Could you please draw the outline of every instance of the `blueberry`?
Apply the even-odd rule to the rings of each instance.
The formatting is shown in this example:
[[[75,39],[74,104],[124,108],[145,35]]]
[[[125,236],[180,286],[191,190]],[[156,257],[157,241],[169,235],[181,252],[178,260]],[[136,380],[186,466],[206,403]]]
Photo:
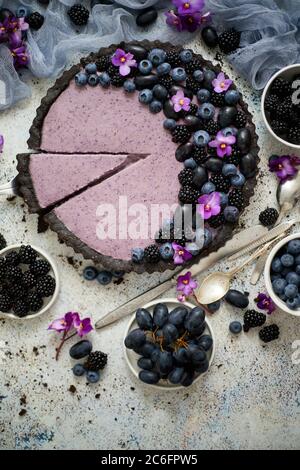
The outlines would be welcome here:
[[[87,371],[86,376],[88,382],[91,383],[97,383],[100,379],[100,375],[98,371]]]
[[[193,54],[192,50],[188,49],[184,49],[186,50],[182,50],[179,55],[180,58],[183,63],[188,63],[192,61],[193,59]]]
[[[162,259],[165,260],[169,260],[173,259],[174,251],[171,243],[166,243],[162,245],[161,246],[159,249],[160,254]]]
[[[175,82],[181,82],[185,80],[186,78],[186,73],[184,68],[180,67],[175,67],[171,72],[171,76]]]
[[[294,285],[299,286],[300,284],[300,277],[297,273],[293,272],[289,272],[286,276],[286,280],[288,284],[296,284]]]
[[[204,72],[204,86],[208,88],[208,89],[212,89],[212,81],[216,78],[216,74],[213,70],[207,69]]]
[[[282,255],[280,259],[281,262],[284,267],[288,268],[292,266],[293,266],[294,262],[294,257],[290,254],[287,253],[287,254]]]
[[[131,258],[134,263],[139,263],[143,260],[144,254],[144,249],[142,248],[133,248],[131,254]]]
[[[86,371],[85,367],[81,364],[80,363],[75,365],[74,366],[72,369],[74,375],[76,376],[80,376],[84,375],[84,374]]]
[[[95,63],[88,63],[85,67],[85,69],[86,73],[90,75],[91,74],[96,74],[97,72],[97,67]]]
[[[75,84],[78,86],[84,86],[86,85],[88,81],[88,77],[86,73],[82,72],[80,72],[75,75]]]
[[[296,273],[300,275],[300,265],[297,265],[295,269]]]
[[[217,301],[207,305],[208,310],[212,313],[214,313],[220,309],[221,303],[220,301]]]
[[[31,11],[28,7],[27,7],[22,6],[17,9],[16,14],[17,18],[24,18],[30,15]]]
[[[227,127],[223,129],[222,128],[222,133],[225,137],[232,136],[236,136],[238,132],[238,130],[234,127]]]
[[[202,82],[204,78],[204,74],[202,70],[196,70],[193,74],[193,78],[198,82]]]
[[[274,258],[274,260],[272,262],[271,266],[272,270],[276,273],[280,273],[282,271],[283,267],[283,266],[280,259],[278,258]]]
[[[284,293],[283,294],[279,294],[279,298],[283,301],[286,302],[288,298],[287,297]]]
[[[272,274],[270,277],[272,282],[277,279],[280,279],[281,278],[281,274]]]
[[[140,62],[138,67],[140,72],[144,75],[146,75],[150,74],[151,71],[153,66],[151,61],[145,59]]]
[[[109,87],[111,80],[109,74],[105,72],[104,72],[100,74],[99,79],[99,83],[102,87],[106,88]]]
[[[281,278],[277,279],[276,279],[272,282],[272,286],[275,293],[278,294],[278,295],[283,293],[285,288],[287,284],[287,282],[285,279]]]
[[[237,167],[233,164],[224,164],[222,170],[222,172],[225,177],[234,176],[236,175],[238,171]]]
[[[124,90],[129,93],[133,93],[136,89],[136,87],[133,81],[131,80],[126,80],[123,85]]]
[[[169,72],[171,71],[171,65],[168,63],[165,62],[161,64],[157,67],[157,74],[161,76],[161,75],[165,75],[170,73]]]
[[[147,384],[156,384],[159,382],[160,378],[159,374],[157,372],[142,370],[139,374],[139,379],[143,382]]]
[[[216,189],[215,185],[211,182],[208,182],[206,183],[202,186],[201,191],[204,194],[209,194],[215,191]]]
[[[163,86],[159,84],[158,84],[154,86],[152,90],[153,92],[154,97],[158,99],[159,100],[164,101],[168,96],[168,90]]]
[[[300,254],[300,241],[299,239],[295,239],[290,241],[287,246],[287,252],[293,255],[297,255]]]
[[[97,281],[102,285],[109,285],[112,280],[112,276],[111,272],[107,271],[101,271],[97,276]]]
[[[281,276],[285,278],[287,275],[288,274],[293,271],[293,267],[284,267],[281,272]]]
[[[151,359],[142,357],[138,359],[137,363],[138,367],[144,370],[148,370],[151,371],[153,369],[154,365]]]
[[[230,223],[235,223],[238,221],[239,217],[239,211],[237,207],[233,206],[226,206],[224,210],[224,216],[226,221]]]
[[[232,186],[237,187],[242,187],[245,183],[246,180],[245,179],[244,175],[239,172],[236,175],[231,177],[230,181]]]
[[[292,299],[288,299],[286,300],[286,304],[290,309],[295,310],[299,308],[300,306],[300,300],[299,296],[296,296],[296,297]]]
[[[160,112],[163,108],[163,104],[160,102],[162,101],[154,100],[150,103],[149,107],[150,111],[155,114]]]
[[[168,118],[170,119],[165,119],[163,123],[163,127],[167,130],[173,130],[176,126],[176,121],[173,119],[172,119]]]
[[[145,332],[138,328],[136,328],[129,333],[125,339],[124,343],[126,347],[126,348],[131,349],[140,348],[144,345],[146,341],[146,337]]]
[[[197,93],[197,98],[199,102],[203,104],[203,103],[207,103],[209,101],[211,94],[207,89],[199,89]]]
[[[215,107],[210,103],[205,103],[201,105],[200,105],[198,109],[197,115],[201,118],[207,120],[212,119],[215,113]]]
[[[228,194],[226,194],[222,192],[221,191],[220,196],[221,200],[220,201],[222,207],[226,206],[228,204],[228,200],[229,200]]]
[[[194,133],[193,140],[194,142],[197,147],[204,147],[208,144],[210,140],[210,136],[209,135],[206,131],[202,130],[201,130]]]
[[[89,85],[94,87],[95,86],[99,83],[99,76],[96,74],[90,74],[88,77],[88,83]]]
[[[93,266],[89,266],[84,269],[83,274],[84,279],[91,281],[95,279],[96,278],[98,274],[98,270],[94,267]]]
[[[285,288],[284,290],[284,294],[290,299],[291,299],[295,298],[298,293],[298,287],[296,285],[292,284],[288,284]]]
[[[185,160],[184,165],[185,168],[195,169],[197,167],[197,163],[196,162],[193,158],[188,158],[190,159]]]
[[[236,90],[228,90],[225,95],[225,100],[228,105],[233,105],[237,104],[240,98],[240,95],[238,91]]]
[[[167,54],[166,53],[163,49],[157,48],[155,48],[151,50],[148,55],[148,59],[156,66],[161,64],[164,62],[165,62]]]
[[[111,273],[114,278],[118,279],[122,279],[124,277],[125,273],[124,271],[114,271]]]
[[[74,359],[81,359],[89,355],[89,354],[92,350],[92,344],[90,341],[86,340],[81,340],[72,346],[69,351],[70,356]]]
[[[140,91],[139,96],[139,101],[144,104],[148,104],[152,101],[153,97],[153,94],[151,90],[149,89],[144,89]]]
[[[153,317],[154,324],[160,328],[161,328],[167,323],[169,314],[167,306],[164,304],[160,303],[154,306]]]
[[[229,329],[231,333],[235,334],[239,334],[242,330],[242,324],[238,321],[232,321],[229,326]]]
[[[295,263],[296,265],[300,265],[300,255],[297,255],[295,258]]]

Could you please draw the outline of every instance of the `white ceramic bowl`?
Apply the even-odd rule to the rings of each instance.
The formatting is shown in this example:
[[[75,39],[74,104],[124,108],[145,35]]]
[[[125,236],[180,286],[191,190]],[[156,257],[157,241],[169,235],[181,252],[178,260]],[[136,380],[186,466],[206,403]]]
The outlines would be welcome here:
[[[19,321],[24,320],[28,320],[39,317],[48,311],[52,306],[57,299],[60,287],[59,274],[55,263],[51,256],[47,254],[44,250],[33,245],[29,245],[39,254],[40,258],[44,259],[48,261],[51,267],[49,274],[54,278],[56,282],[56,286],[55,291],[52,297],[46,298],[44,300],[44,304],[42,309],[36,313],[31,314],[21,318],[11,313],[0,312],[0,316],[7,318],[7,317]],[[19,250],[22,244],[18,244],[14,245],[7,246],[7,247],[0,251],[0,258],[7,254],[11,251],[15,250]]]
[[[272,286],[271,277],[271,264],[278,251],[291,240],[296,239],[300,239],[300,233],[294,233],[280,241],[275,245],[269,254],[266,263],[264,271],[264,275],[266,287],[269,294],[272,300],[274,301],[275,305],[283,311],[292,315],[300,317],[300,309],[296,310],[289,309],[285,302],[280,299],[274,291]]]
[[[300,64],[295,64],[286,67],[282,69],[272,76],[265,88],[262,96],[261,103],[261,108],[264,122],[268,130],[273,137],[282,144],[286,145],[292,148],[300,150],[300,146],[287,141],[282,138],[275,133],[271,127],[266,115],[265,106],[265,99],[269,96],[270,92],[270,88],[274,80],[279,77],[287,79],[290,79],[298,74],[300,77]]]
[[[138,328],[135,318],[135,313],[131,318],[126,329],[123,340],[123,344],[125,357],[127,363],[130,369],[137,379],[141,369],[138,367],[137,362],[140,356],[137,355],[134,351],[127,349],[124,343],[124,340],[131,330]],[[174,298],[164,298],[155,300],[141,307],[147,310],[151,313],[153,313],[153,310],[156,304],[161,303],[165,303],[170,311],[179,306],[185,306],[189,309],[195,308],[195,305],[188,302],[182,303]],[[171,390],[185,389],[187,388],[180,385],[174,385],[169,382],[165,380],[161,380],[158,384],[153,385],[141,383],[141,384],[160,390],[173,391]],[[215,352],[215,337],[213,332],[212,327],[208,319],[206,318],[207,327],[203,334],[208,334],[212,337],[213,341],[213,346],[208,354],[209,364],[209,369],[213,361],[214,356]],[[209,370],[205,374],[201,374],[196,378],[191,386],[192,386],[202,378]]]

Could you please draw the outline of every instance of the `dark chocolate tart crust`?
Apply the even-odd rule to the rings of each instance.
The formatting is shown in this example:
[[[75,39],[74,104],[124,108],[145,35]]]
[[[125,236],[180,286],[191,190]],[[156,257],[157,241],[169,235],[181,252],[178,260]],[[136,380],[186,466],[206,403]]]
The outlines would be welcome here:
[[[138,273],[149,272],[163,272],[169,269],[173,271],[176,267],[173,262],[160,261],[155,264],[145,263],[137,264],[132,262],[113,258],[102,254],[92,249],[72,233],[56,216],[51,207],[48,211],[43,209],[42,215],[44,219],[58,235],[59,239],[74,249],[75,252],[80,253],[86,258],[100,264],[108,270],[123,270],[127,272],[134,271]],[[48,90],[47,94],[42,100],[31,128],[28,143],[29,148],[35,151],[40,151],[43,122],[50,108],[59,96],[68,86],[70,82],[86,63],[94,61],[101,56],[113,53],[117,47],[125,48],[126,44],[123,43],[100,49],[99,53],[93,53],[67,71],[58,79],[53,87]],[[19,189],[31,212],[41,212],[35,193],[29,170],[29,154],[19,154],[18,159],[18,177]],[[256,158],[256,171],[253,177],[247,179],[243,187],[244,209],[248,206],[251,198],[254,193],[258,172],[259,156],[258,138],[255,125],[252,120],[252,116],[248,109],[248,105],[241,98],[238,104],[247,117],[247,123],[246,127],[251,131],[252,143],[250,151]],[[224,246],[232,237],[237,226],[226,224],[218,230],[218,232],[212,243],[189,263],[185,267],[196,263],[202,258]],[[142,41],[130,43],[142,46],[148,49],[155,47],[163,48],[167,51],[172,49],[180,51],[182,48],[166,43]],[[193,54],[197,60],[217,73],[221,73],[221,68],[204,59],[201,55]]]

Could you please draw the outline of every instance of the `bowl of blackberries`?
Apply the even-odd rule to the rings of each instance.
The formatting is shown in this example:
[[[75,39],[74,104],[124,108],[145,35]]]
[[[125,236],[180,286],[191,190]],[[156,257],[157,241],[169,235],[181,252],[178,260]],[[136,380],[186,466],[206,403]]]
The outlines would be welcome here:
[[[281,143],[300,150],[300,64],[295,64],[282,69],[271,78],[264,90],[262,97],[262,113],[265,124],[271,134]]]
[[[278,307],[285,312],[300,317],[300,233],[295,233],[280,241],[271,251],[266,262],[264,275],[267,289],[271,298]]]
[[[208,370],[213,360],[215,349],[215,343],[212,328],[209,322],[205,317],[205,313],[202,308],[187,302],[182,303],[175,299],[162,299],[153,301],[138,309],[131,319],[126,330],[124,342],[125,358],[133,374],[144,383],[150,386],[166,390],[172,390],[190,386],[201,378]]]
[[[57,269],[55,263],[48,254],[41,249],[30,245],[11,245],[0,251],[0,315],[14,319],[30,319],[41,315],[50,309],[58,296],[59,288],[59,278]]]

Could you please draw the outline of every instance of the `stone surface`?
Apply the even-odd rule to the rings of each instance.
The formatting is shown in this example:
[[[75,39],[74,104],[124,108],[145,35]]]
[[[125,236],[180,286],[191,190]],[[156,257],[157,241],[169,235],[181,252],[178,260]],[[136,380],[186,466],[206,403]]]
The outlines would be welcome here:
[[[106,329],[89,335],[95,347],[109,354],[108,364],[99,383],[86,385],[84,378],[73,376],[71,369],[73,365],[65,346],[57,363],[54,358],[58,339],[55,333],[46,330],[50,321],[71,309],[93,316],[94,321],[110,309],[114,308],[168,277],[169,273],[140,276],[131,272],[120,285],[112,284],[104,288],[95,282],[87,282],[82,277],[83,267],[89,264],[67,247],[58,243],[56,233],[37,234],[37,215],[29,215],[20,198],[10,202],[0,195],[1,212],[0,230],[11,244],[22,241],[35,244],[45,249],[54,257],[61,275],[61,291],[58,301],[44,317],[26,322],[15,322],[0,319],[0,448],[5,449],[206,449],[300,449],[299,417],[300,403],[299,378],[300,365],[292,362],[293,343],[300,340],[300,320],[277,311],[267,322],[277,322],[281,331],[280,340],[264,346],[260,343],[257,330],[233,338],[228,329],[230,321],[242,319],[242,312],[223,303],[221,309],[210,318],[216,335],[216,356],[210,372],[192,388],[176,392],[158,392],[139,382],[132,375],[125,362],[122,341],[128,318]],[[8,182],[16,173],[16,154],[27,151],[26,141],[35,110],[51,82],[33,80],[33,98],[0,115],[0,130],[6,137],[5,151],[0,159],[0,182]],[[287,148],[278,146],[264,129],[260,112],[260,100],[225,63],[224,70],[239,83],[258,127],[261,163],[261,172],[256,193],[241,220],[242,226],[256,225],[260,211],[268,206],[275,206],[276,179],[267,170],[267,157],[273,153],[287,152]],[[263,279],[255,288],[250,287],[251,267],[241,273],[232,284],[233,288],[250,291],[250,308],[254,307],[253,300],[259,291],[264,291]],[[200,39],[186,46],[212,57],[208,49],[204,51]],[[226,269],[226,263],[219,263],[216,269]],[[175,296],[173,289],[165,295]],[[78,340],[74,338],[70,342],[70,346]]]

